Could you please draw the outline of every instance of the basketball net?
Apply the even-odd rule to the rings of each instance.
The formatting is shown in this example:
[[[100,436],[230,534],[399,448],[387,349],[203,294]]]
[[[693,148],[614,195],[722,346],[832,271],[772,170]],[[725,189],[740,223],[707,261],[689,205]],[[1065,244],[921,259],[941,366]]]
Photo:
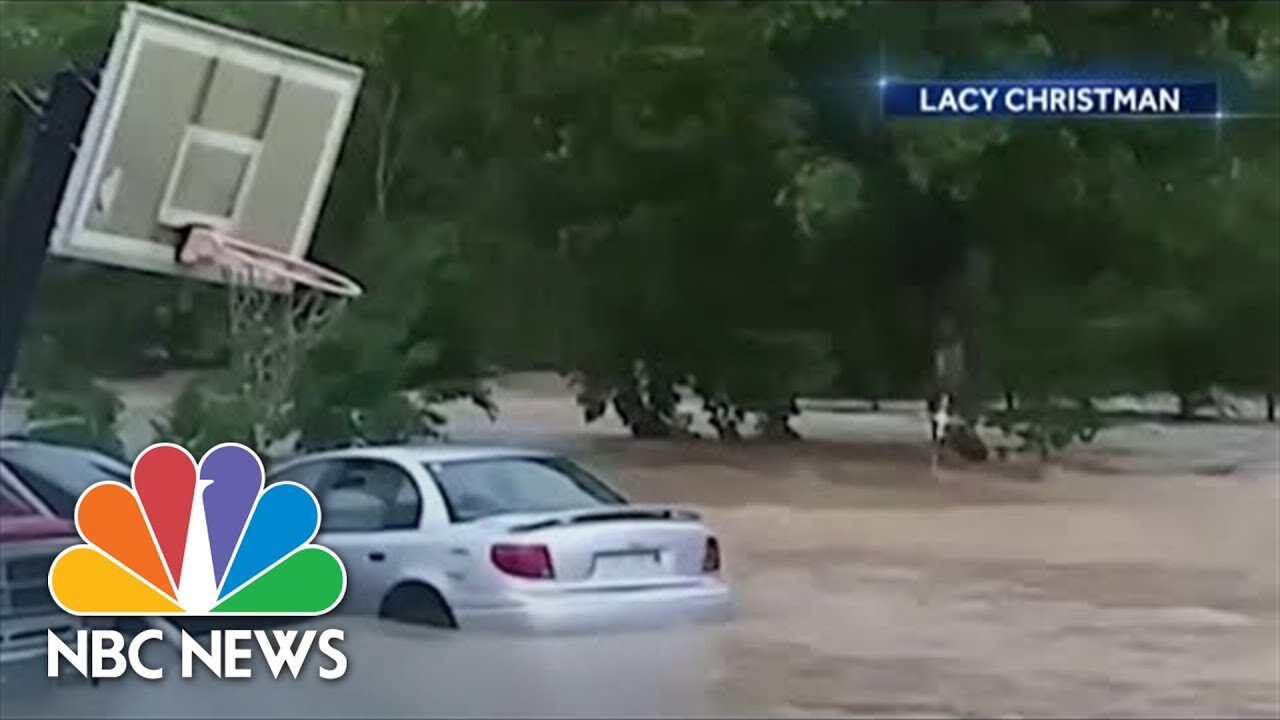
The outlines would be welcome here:
[[[181,264],[212,266],[219,271],[227,289],[229,367],[237,394],[249,411],[255,447],[261,451],[280,438],[289,409],[289,396],[297,373],[307,353],[320,342],[342,314],[349,302],[364,292],[354,280],[322,266],[202,228],[193,229],[177,254]]]

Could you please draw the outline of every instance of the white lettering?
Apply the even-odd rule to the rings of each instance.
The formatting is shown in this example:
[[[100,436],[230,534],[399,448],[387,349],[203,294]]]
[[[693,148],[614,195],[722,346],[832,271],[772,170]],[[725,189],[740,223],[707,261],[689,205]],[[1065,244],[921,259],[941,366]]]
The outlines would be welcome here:
[[[273,645],[265,631],[258,630],[253,632],[265,656],[273,677],[278,678],[286,663],[293,677],[297,678],[316,634],[314,630],[306,630],[302,635],[301,646],[294,648],[294,642],[298,634],[297,630],[273,631],[277,647]]]
[[[999,94],[999,89],[993,87],[991,88],[979,88],[978,91],[982,96],[984,104],[984,108],[987,113],[993,112],[996,99]]]
[[[1030,83],[995,86],[936,86],[919,88],[919,111],[924,114],[951,115],[970,115],[999,112],[997,105],[1002,105],[1002,111],[1011,114],[1068,115],[1093,114],[1122,115],[1143,114],[1177,114],[1183,112],[1181,87],[1173,86],[1119,86],[1076,84],[1056,84],[1038,85]]]
[[[1005,104],[1007,109],[1013,113],[1023,113],[1026,109],[1025,101],[1026,91],[1023,87],[1013,87],[1006,92],[1005,97]]]
[[[224,669],[223,678],[251,678],[251,667],[239,665],[241,661],[246,661],[252,659],[252,651],[250,647],[241,647],[241,643],[247,643],[252,637],[252,630],[228,630],[223,633],[224,637],[223,648]]]
[[[148,668],[141,660],[141,648],[144,643],[151,640],[163,640],[163,634],[161,630],[152,628],[144,631],[133,638],[129,645],[128,656],[131,669],[145,679],[154,680],[163,678],[163,668]]]
[[[319,645],[321,653],[333,660],[334,664],[333,668],[320,668],[319,673],[320,679],[329,680],[340,678],[345,674],[347,667],[347,659],[344,653],[334,647],[334,643],[345,640],[344,630],[330,629],[322,632],[320,636]]]
[[[64,643],[60,637],[51,630],[47,630],[48,655],[47,666],[48,677],[55,678],[60,676],[60,667],[59,658],[65,659],[84,677],[88,677],[89,670],[86,637],[87,630],[77,630],[74,651]]]
[[[971,87],[967,87],[960,90],[958,94],[958,103],[961,109],[966,113],[976,113],[979,109],[978,100],[975,96],[981,97],[979,89]]]
[[[1060,114],[1064,114],[1068,111],[1067,104],[1067,89],[1059,87],[1052,87],[1049,92],[1049,104],[1051,113]]]
[[[1132,88],[1124,88],[1115,90],[1115,113],[1130,113],[1134,111],[1136,102],[1136,91]]]
[[[921,87],[920,90],[919,101],[919,105],[922,112],[929,113],[937,112],[937,107],[930,104],[929,99],[928,87]]]
[[[222,677],[222,634],[216,631],[211,633],[211,648],[207,651],[195,638],[183,631],[181,645],[182,653],[182,678],[193,678],[193,657],[199,658],[202,663],[218,677]]]
[[[1157,108],[1155,96],[1153,92],[1148,88],[1143,88],[1139,94],[1138,111],[1143,113],[1154,112]]]
[[[344,676],[348,667],[347,657],[338,646],[346,640],[344,630],[236,630],[214,631],[210,633],[208,647],[186,632],[181,633],[180,651],[182,678],[194,677],[196,664],[201,664],[218,678],[251,678],[254,664],[255,644],[260,649],[273,676],[279,680],[286,668],[294,680],[300,678],[309,656],[318,651],[331,662],[330,666],[317,668],[320,679],[333,680]],[[146,644],[152,640],[166,641],[161,629],[151,628],[130,637],[111,630],[77,630],[74,642],[68,642],[52,631],[47,632],[47,673],[50,678],[59,678],[63,659],[83,677],[92,678],[119,678],[129,671],[146,680],[163,680],[165,667],[145,664],[143,654]]]
[[[1076,103],[1075,110],[1080,113],[1088,113],[1092,112],[1094,101],[1093,94],[1094,90],[1089,88],[1082,88],[1076,94]]]
[[[123,675],[127,666],[125,658],[121,651],[125,644],[122,634],[117,631],[104,631],[91,632],[92,660],[92,677],[99,678],[116,678]],[[107,660],[111,661],[110,670],[104,665]]]
[[[1109,113],[1112,111],[1111,102],[1111,96],[1114,91],[1113,88],[1107,87],[1095,88],[1095,92],[1098,96],[1099,104],[1099,111],[1103,113]]]
[[[1026,110],[1030,113],[1040,113],[1045,111],[1047,103],[1047,89],[1042,87],[1032,87],[1027,90],[1027,105]]]
[[[939,100],[939,107],[941,111],[955,113],[958,109],[957,99],[951,89],[945,87]]]

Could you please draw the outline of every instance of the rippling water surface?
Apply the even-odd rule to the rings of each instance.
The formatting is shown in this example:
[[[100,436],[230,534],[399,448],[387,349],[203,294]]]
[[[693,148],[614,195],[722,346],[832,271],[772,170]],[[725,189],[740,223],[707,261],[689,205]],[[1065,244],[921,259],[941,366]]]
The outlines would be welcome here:
[[[1142,426],[1107,434],[1089,450],[1089,461],[1128,468],[1106,474],[1059,471],[1034,484],[971,474],[941,484],[921,470],[915,416],[806,416],[805,436],[839,440],[833,447],[811,442],[777,449],[624,442],[583,452],[638,501],[690,503],[703,508],[720,538],[742,614],[726,625],[595,636],[513,637],[438,632],[361,619],[324,618],[312,627],[344,626],[349,673],[342,681],[321,682],[310,665],[300,680],[272,680],[262,669],[254,680],[180,679],[174,657],[166,680],[50,684],[39,665],[26,678],[8,672],[0,692],[0,715],[7,717],[527,717],[564,716],[1013,717],[1074,715],[1112,717],[1280,716],[1280,629],[1277,503],[1280,484],[1275,428]],[[503,398],[504,428],[574,430],[581,416],[571,399],[525,399]]]

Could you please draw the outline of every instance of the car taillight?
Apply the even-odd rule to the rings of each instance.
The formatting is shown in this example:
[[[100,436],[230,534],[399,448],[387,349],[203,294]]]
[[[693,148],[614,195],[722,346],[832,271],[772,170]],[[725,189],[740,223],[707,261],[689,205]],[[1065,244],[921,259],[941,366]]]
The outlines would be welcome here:
[[[491,547],[490,557],[494,566],[505,573],[517,577],[533,579],[550,579],[555,577],[554,570],[548,548],[544,545],[497,544]]]
[[[704,573],[711,573],[718,572],[721,568],[721,558],[719,545],[716,537],[708,537],[706,540],[702,569]]]

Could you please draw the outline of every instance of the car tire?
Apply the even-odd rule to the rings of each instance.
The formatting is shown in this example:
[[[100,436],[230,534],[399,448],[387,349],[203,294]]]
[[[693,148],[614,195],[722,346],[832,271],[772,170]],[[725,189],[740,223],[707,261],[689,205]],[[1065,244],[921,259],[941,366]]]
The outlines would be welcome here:
[[[436,589],[428,585],[420,583],[407,583],[394,587],[383,600],[379,613],[380,617],[406,623],[452,629],[457,627],[455,618],[448,604]]]

